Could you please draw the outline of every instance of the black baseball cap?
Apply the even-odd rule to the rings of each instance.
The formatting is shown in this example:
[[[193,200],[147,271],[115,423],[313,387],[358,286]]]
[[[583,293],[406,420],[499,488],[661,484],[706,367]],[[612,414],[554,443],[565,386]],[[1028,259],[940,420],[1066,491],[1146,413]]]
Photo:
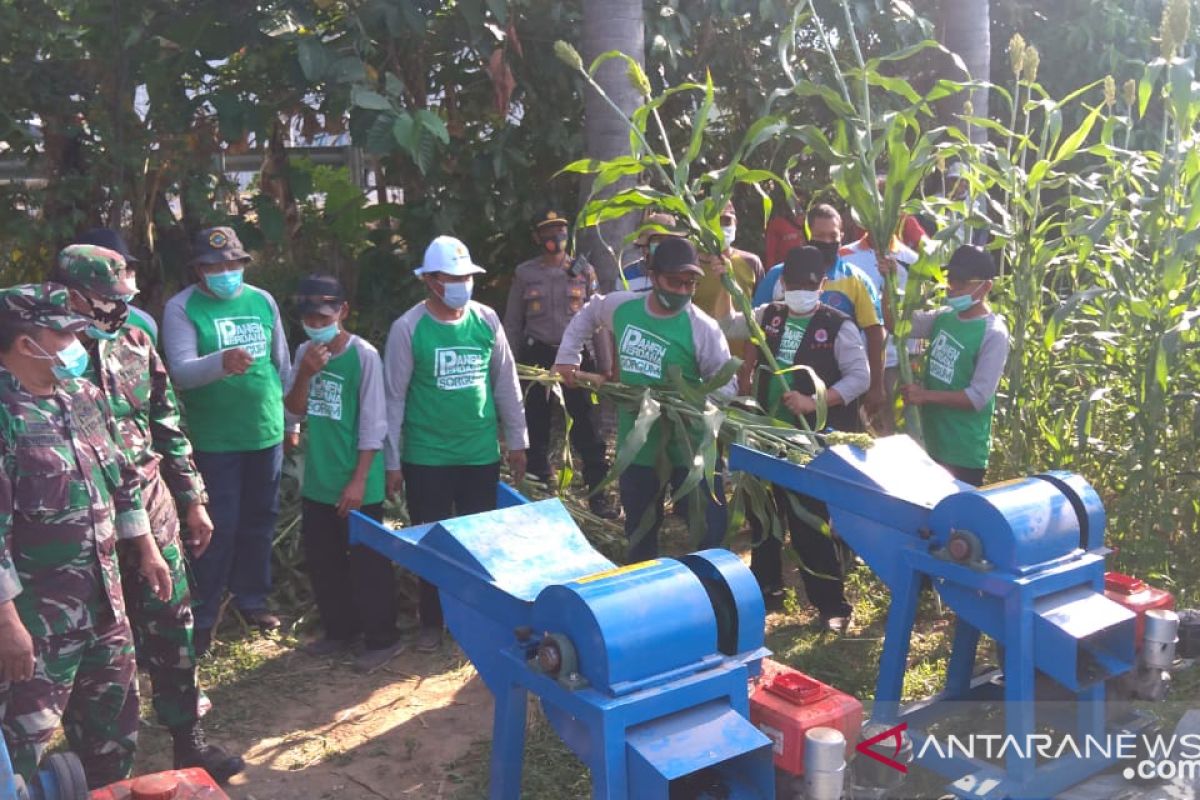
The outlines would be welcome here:
[[[231,261],[249,261],[253,259],[244,249],[234,230],[228,227],[216,227],[200,230],[193,239],[191,264],[215,264]]]
[[[802,286],[817,285],[825,278],[827,271],[821,251],[812,246],[793,247],[786,252],[781,276],[784,283],[787,287],[794,289]]]
[[[951,280],[992,280],[997,276],[998,272],[994,259],[978,246],[970,245],[962,245],[955,250],[946,266],[947,278]]]
[[[115,252],[122,256],[127,264],[139,261],[132,254],[120,232],[112,229],[104,228],[95,228],[86,231],[74,238],[72,244],[95,245]]]
[[[333,314],[338,312],[345,301],[344,289],[338,280],[330,275],[313,274],[306,277],[300,282],[294,299],[298,311],[302,316],[313,313],[326,314]]]
[[[698,265],[698,259],[696,251],[692,244],[685,239],[671,237],[660,242],[651,257],[648,268],[653,271],[666,274],[692,273],[702,277],[705,273],[703,269]]]

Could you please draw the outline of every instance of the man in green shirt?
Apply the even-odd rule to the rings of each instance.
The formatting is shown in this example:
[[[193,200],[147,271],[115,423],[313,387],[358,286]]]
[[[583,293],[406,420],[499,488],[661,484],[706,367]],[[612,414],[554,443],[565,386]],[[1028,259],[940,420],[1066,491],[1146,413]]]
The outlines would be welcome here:
[[[524,477],[528,439],[515,361],[495,310],[472,300],[474,276],[485,272],[473,263],[465,245],[454,237],[438,236],[426,249],[421,267],[416,272],[426,287],[427,297],[393,322],[386,345],[384,365],[388,423],[386,461],[388,494],[395,497],[404,488],[411,522],[417,524],[496,509],[501,454],[498,434],[503,430],[508,465],[515,483]],[[421,627],[417,649],[428,653],[440,646],[443,618],[436,587],[422,579],[419,611]]]
[[[323,656],[346,651],[361,634],[366,648],[354,663],[357,670],[367,673],[387,662],[398,650],[394,569],[390,560],[366,546],[349,546],[348,514],[355,509],[382,522],[385,480],[382,450],[387,431],[382,362],[374,346],[344,328],[349,309],[341,283],[331,275],[310,275],[297,288],[296,305],[309,340],[298,348],[284,405],[294,416],[308,418],[301,529],[307,566],[325,635],[305,648],[310,655]]]
[[[568,385],[574,385],[584,343],[598,327],[612,332],[616,346],[615,364],[620,382],[634,386],[670,386],[669,371],[677,366],[684,381],[697,386],[711,379],[731,360],[727,342],[717,322],[691,301],[703,274],[694,247],[683,238],[668,238],[659,244],[649,262],[650,291],[641,292],[619,291],[592,299],[569,323],[557,355],[555,369]],[[619,478],[620,496],[626,513],[625,530],[631,542],[628,557],[633,562],[654,558],[658,552],[658,533],[662,520],[662,503],[665,485],[657,479],[658,452],[665,447],[665,457],[671,464],[670,484],[678,486],[687,477],[687,443],[665,439],[661,419],[652,426],[649,438]],[[719,479],[715,487],[698,486],[706,498],[704,547],[717,547],[724,538],[727,515]],[[636,417],[632,409],[620,408],[618,416],[618,458],[626,443]],[[713,394],[718,401],[727,401],[736,393],[736,376]],[[643,524],[644,515],[651,514],[648,530]]]
[[[163,335],[167,364],[183,404],[197,464],[207,487],[214,530],[209,549],[192,563],[195,580],[195,642],[198,655],[207,651],[225,590],[228,586],[243,617],[262,629],[279,628],[280,620],[268,611],[272,538],[278,511],[278,493],[285,425],[282,388],[292,364],[276,301],[265,290],[243,283],[244,268],[251,260],[231,228],[202,229],[194,239],[191,266],[198,280],[169,300],[164,310]],[[295,423],[288,430],[289,446],[299,437]]]
[[[1010,349],[1005,321],[988,307],[986,299],[997,273],[993,258],[976,245],[962,245],[955,250],[946,268],[948,286],[946,308],[936,311],[918,311],[913,314],[911,336],[929,341],[926,351],[925,372],[921,382],[900,387],[904,401],[920,407],[925,447],[930,457],[945,467],[958,480],[977,486],[982,485],[990,453],[995,397]],[[893,310],[885,303],[885,320],[890,330],[893,324]],[[881,264],[881,271],[890,272],[894,264]]]

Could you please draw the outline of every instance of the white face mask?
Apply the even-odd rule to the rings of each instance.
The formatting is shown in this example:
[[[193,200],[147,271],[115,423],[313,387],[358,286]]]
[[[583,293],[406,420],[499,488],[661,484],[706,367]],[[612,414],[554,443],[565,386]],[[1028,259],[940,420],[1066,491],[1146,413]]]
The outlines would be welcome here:
[[[790,312],[799,315],[808,315],[815,311],[820,302],[821,292],[816,290],[785,290],[784,295],[784,300]]]
[[[735,223],[734,225],[722,226],[722,230],[726,246],[731,246],[736,238],[737,227]]]

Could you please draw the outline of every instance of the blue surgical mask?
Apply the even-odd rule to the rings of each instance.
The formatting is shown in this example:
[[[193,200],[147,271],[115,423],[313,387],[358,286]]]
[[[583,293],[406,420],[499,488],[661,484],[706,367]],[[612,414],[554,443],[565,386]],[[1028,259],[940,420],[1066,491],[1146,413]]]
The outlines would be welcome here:
[[[453,309],[460,309],[466,306],[471,298],[473,287],[473,279],[469,279],[464,282],[446,283],[442,284],[443,290],[442,300],[449,307]]]
[[[236,295],[243,285],[244,268],[236,269],[214,274],[204,274],[203,278],[206,286],[212,294],[222,299],[230,299]]]
[[[77,338],[72,339],[71,343],[52,356],[34,340],[30,337],[30,340],[43,355],[39,357],[57,362],[52,367],[52,371],[56,378],[63,380],[81,377],[86,371],[89,361],[89,356],[86,349]]]
[[[340,330],[338,322],[335,322],[327,326],[321,327],[311,327],[303,323],[303,328],[308,338],[314,342],[321,344],[328,344],[337,336]]]
[[[119,296],[124,302],[128,304],[132,302],[136,296],[136,294],[128,294],[124,295]]]
[[[110,341],[116,339],[120,331],[107,331],[95,325],[89,325],[85,330],[86,335],[93,339]]]
[[[947,297],[946,304],[950,309],[957,313],[965,312],[975,305],[976,301],[972,293],[962,295]]]

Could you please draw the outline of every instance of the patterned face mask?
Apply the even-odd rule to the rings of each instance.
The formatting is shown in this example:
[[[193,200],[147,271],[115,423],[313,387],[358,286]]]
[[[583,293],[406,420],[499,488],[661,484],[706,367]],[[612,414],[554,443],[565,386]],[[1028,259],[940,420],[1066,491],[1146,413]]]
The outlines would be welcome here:
[[[130,313],[128,304],[125,300],[117,298],[100,298],[84,296],[89,306],[88,316],[93,320],[93,325],[88,328],[86,332],[91,338],[110,340],[115,338],[128,319]]]

